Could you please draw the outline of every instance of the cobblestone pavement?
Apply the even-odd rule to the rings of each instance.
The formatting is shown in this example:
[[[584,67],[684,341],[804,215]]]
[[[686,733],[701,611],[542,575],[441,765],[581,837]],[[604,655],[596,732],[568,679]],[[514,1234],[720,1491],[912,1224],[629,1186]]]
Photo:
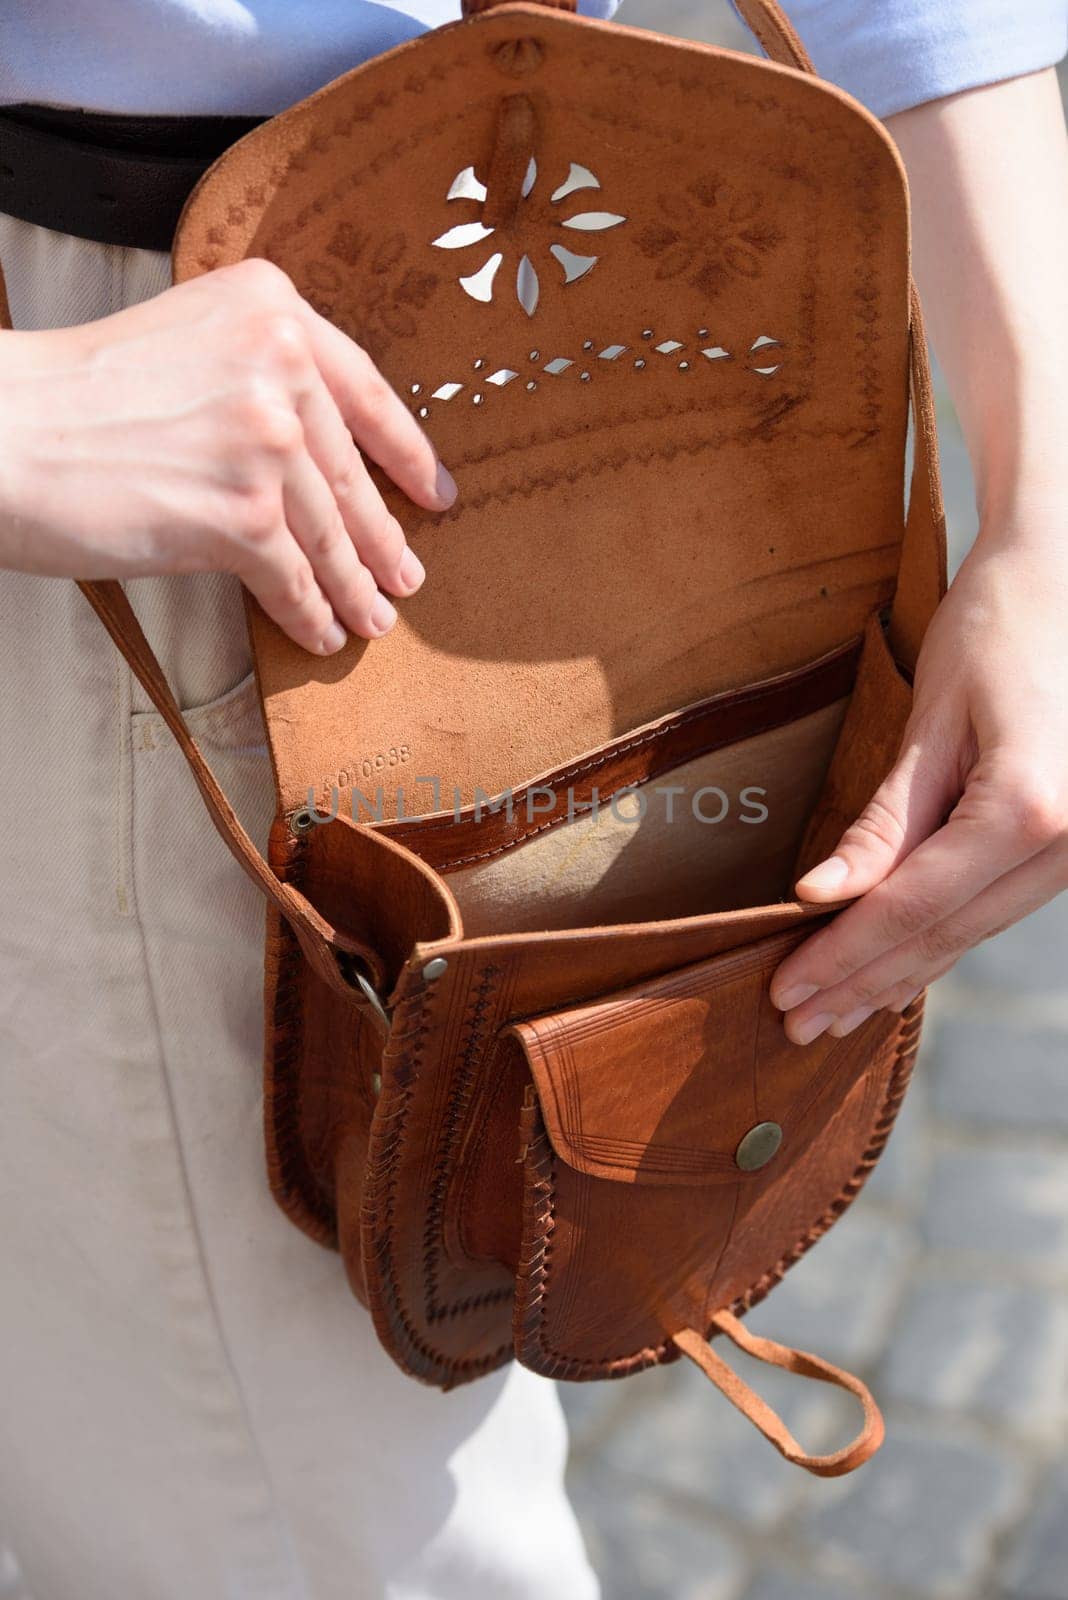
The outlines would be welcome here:
[[[561,1386],[574,1437],[570,1486],[609,1600],[1068,1600],[1068,896],[969,955],[932,993],[916,1077],[883,1161],[848,1215],[748,1319],[752,1327],[845,1364],[869,1380],[885,1409],[889,1439],[880,1454],[855,1477],[824,1483],[787,1466],[688,1362],[615,1384]],[[853,1424],[848,1402],[791,1378],[749,1367],[754,1382],[810,1448],[832,1448]],[[669,33],[747,48],[744,32],[705,0],[625,0],[621,19]],[[944,395],[940,399],[940,432],[953,553],[958,561],[976,531],[970,477],[957,422]]]

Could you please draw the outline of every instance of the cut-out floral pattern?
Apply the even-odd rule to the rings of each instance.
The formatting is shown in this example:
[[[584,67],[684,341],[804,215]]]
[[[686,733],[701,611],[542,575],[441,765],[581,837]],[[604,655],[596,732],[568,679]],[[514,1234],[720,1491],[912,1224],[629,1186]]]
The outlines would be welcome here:
[[[690,184],[683,194],[660,194],[657,201],[663,218],[649,222],[638,234],[638,245],[647,258],[656,261],[655,276],[661,280],[683,276],[705,296],[714,297],[733,279],[759,277],[766,257],[782,242],[783,235],[761,215],[762,198],[709,175]]]
[[[489,304],[498,288],[498,274],[507,254],[516,253],[514,292],[525,313],[533,317],[540,297],[541,281],[531,252],[538,248],[533,242],[540,232],[547,240],[547,250],[563,270],[563,284],[573,283],[591,271],[600,257],[575,250],[552,236],[560,228],[583,234],[595,234],[618,226],[627,220],[622,214],[584,209],[564,217],[557,209],[575,193],[589,189],[600,189],[600,182],[588,168],[572,162],[567,176],[544,201],[537,192],[538,170],[535,158],[531,155],[521,189],[520,204],[512,221],[501,227],[492,227],[477,219],[457,223],[430,241],[441,250],[469,250],[493,238],[491,253],[473,271],[459,275],[458,282],[469,298]],[[471,166],[458,173],[446,194],[446,202],[473,202],[482,207],[488,191]]]
[[[736,353],[718,344],[706,343],[710,330],[701,328],[694,343],[668,335],[660,336],[651,329],[642,329],[641,344],[610,343],[598,348],[595,340],[584,340],[581,358],[556,354],[544,360],[544,352],[534,348],[527,353],[528,362],[536,364],[536,370],[558,380],[568,375],[588,383],[601,363],[613,363],[639,372],[663,364],[684,375],[703,365],[738,362],[753,376],[769,379],[781,370],[785,353],[782,341],[768,334],[760,335]],[[482,357],[472,363],[473,378],[466,380],[453,379],[437,385],[424,399],[423,384],[416,382],[409,385],[415,411],[422,419],[430,415],[426,400],[450,401],[467,391],[472,404],[482,405],[486,383],[501,390],[521,375],[517,369],[505,366],[488,373],[483,371],[489,363]],[[538,380],[532,376],[522,387],[532,393],[539,388]]]

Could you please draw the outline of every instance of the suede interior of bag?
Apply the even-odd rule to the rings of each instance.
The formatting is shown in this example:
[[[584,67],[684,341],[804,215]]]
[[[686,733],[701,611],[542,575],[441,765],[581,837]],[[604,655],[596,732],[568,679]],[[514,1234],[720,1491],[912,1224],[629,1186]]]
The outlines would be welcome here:
[[[534,836],[515,850],[449,873],[448,883],[459,904],[466,936],[639,921],[733,909],[787,898],[792,890],[790,875],[800,842],[819,795],[847,705],[841,701],[808,717],[688,763],[661,778],[642,799],[637,791],[563,827]],[[758,820],[757,802],[741,792],[760,789],[767,818]],[[664,789],[678,787],[670,811]]]
[[[845,828],[858,816],[891,767],[911,708],[911,693],[891,657],[879,618],[874,615],[868,623],[851,696],[658,774],[654,781],[561,826],[544,827],[514,847],[490,849],[480,862],[477,824],[462,865],[445,870],[468,936],[638,922],[735,910],[790,898],[796,878],[832,850]],[[403,836],[408,848],[420,853],[419,824]],[[755,821],[757,803],[766,814]]]
[[[341,798],[385,775],[388,808],[398,779],[434,778],[469,801],[479,788],[491,795],[674,708],[806,662],[861,632],[868,615],[893,595],[902,538],[909,323],[906,199],[900,163],[883,129],[839,91],[785,68],[671,40],[645,34],[521,5],[449,26],[352,72],[238,142],[206,175],[184,211],[173,253],[178,281],[253,254],[276,260],[317,308],[362,344],[418,418],[461,487],[455,507],[440,516],[418,510],[378,472],[377,480],[430,575],[389,636],[314,662],[252,605],[250,621],[282,811]],[[493,166],[503,102],[519,93],[529,102],[533,184],[505,221],[485,210],[476,193]],[[501,259],[487,300],[463,288],[494,251]],[[524,256],[539,276],[537,307],[522,305],[517,271]],[[687,103],[685,180],[680,182],[678,103]],[[568,282],[559,248],[592,264]]]

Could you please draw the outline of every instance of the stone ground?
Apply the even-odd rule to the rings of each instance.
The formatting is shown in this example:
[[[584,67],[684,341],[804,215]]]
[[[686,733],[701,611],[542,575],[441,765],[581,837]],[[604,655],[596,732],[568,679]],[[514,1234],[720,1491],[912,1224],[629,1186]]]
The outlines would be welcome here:
[[[864,1375],[884,1404],[889,1441],[856,1477],[824,1483],[788,1467],[687,1362],[617,1384],[561,1387],[574,1434],[570,1483],[607,1600],[1029,1600],[1068,1600],[1068,896],[972,953],[933,992],[916,1077],[883,1162],[851,1211],[748,1320],[755,1329],[823,1354]],[[765,1377],[749,1366],[748,1375],[810,1448],[832,1448],[853,1424],[850,1402],[777,1372]],[[745,35],[707,0],[625,0],[621,18],[659,31],[746,48]],[[953,552],[958,561],[976,531],[969,470],[956,419],[944,394],[940,398],[941,439]]]

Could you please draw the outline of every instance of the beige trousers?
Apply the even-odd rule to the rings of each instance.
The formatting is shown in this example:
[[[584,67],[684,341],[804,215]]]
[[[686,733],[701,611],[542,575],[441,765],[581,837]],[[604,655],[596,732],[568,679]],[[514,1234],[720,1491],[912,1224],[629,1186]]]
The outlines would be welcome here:
[[[179,753],[73,583],[0,572],[0,760],[4,819],[0,888],[0,1526],[33,1600],[589,1600],[598,1592],[562,1488],[566,1435],[554,1387],[516,1367],[446,1396],[405,1379],[378,1347],[365,1313],[349,1295],[338,1259],[298,1234],[269,1199],[263,1167],[260,1120],[262,904],[211,828]],[[211,762],[253,836],[265,844],[273,793],[236,586],[224,578],[137,580],[128,589]],[[16,328],[43,328],[93,319],[164,290],[170,280],[167,256],[88,243],[0,216],[0,247]]]

